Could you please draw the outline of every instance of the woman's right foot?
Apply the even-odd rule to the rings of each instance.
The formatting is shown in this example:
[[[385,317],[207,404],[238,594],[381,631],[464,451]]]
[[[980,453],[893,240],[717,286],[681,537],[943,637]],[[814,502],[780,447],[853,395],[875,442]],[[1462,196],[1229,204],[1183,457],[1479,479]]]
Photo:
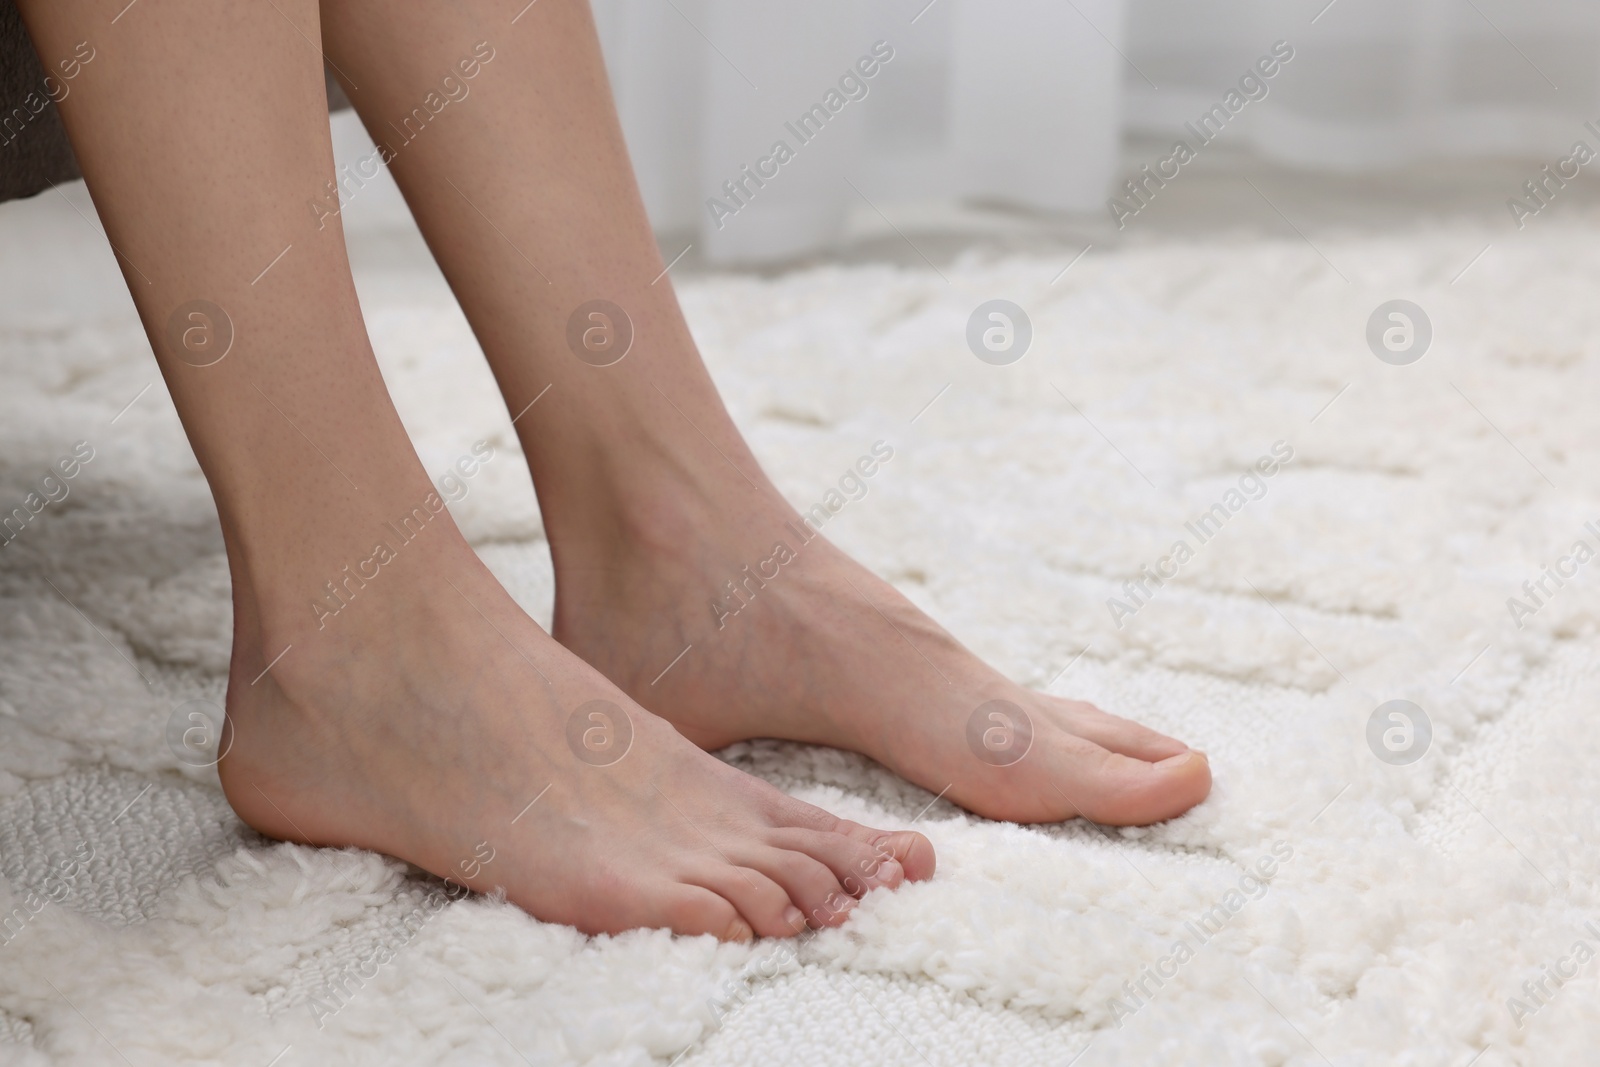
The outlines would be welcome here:
[[[229,747],[218,767],[225,793],[241,819],[268,836],[320,846],[379,850],[480,891],[503,888],[508,898],[538,918],[597,933],[652,926],[728,940],[793,935],[806,926],[838,924],[864,890],[929,877],[935,864],[931,843],[915,832],[886,833],[838,819],[704,753],[548,636],[510,598],[445,519],[404,546],[320,625],[311,607],[281,612],[266,628],[253,590],[243,587],[235,597],[238,624],[228,698]]]

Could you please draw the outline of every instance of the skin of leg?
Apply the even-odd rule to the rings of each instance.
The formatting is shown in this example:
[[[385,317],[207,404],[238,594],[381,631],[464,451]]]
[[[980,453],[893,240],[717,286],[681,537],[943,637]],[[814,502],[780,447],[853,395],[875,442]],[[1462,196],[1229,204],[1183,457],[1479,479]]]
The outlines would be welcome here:
[[[84,39],[98,51],[61,107],[75,150],[190,440],[216,498],[234,585],[235,637],[227,702],[231,743],[218,767],[225,793],[242,819],[268,835],[314,845],[372,847],[482,891],[498,887],[534,915],[602,933],[649,925],[728,938],[792,935],[800,925],[843,922],[855,893],[932,873],[932,847],[918,833],[886,834],[833,818],[709,757],[545,634],[498,585],[457,531],[408,441],[371,354],[339,230],[310,209],[333,175],[316,5],[310,0],[241,5],[172,0],[122,9],[121,0],[24,0],[21,9],[41,55],[67,55]],[[605,750],[588,744],[596,699],[605,710]],[[192,301],[211,302],[197,320]]]
[[[980,814],[1025,822],[1084,816],[1110,823],[1145,823],[1177,815],[1208,795],[1211,774],[1204,756],[1181,743],[1094,707],[1025,690],[983,663],[909,601],[821,538],[797,539],[800,518],[769,482],[720,401],[670,287],[632,176],[588,8],[581,0],[392,8],[375,0],[327,0],[323,31],[334,62],[361,86],[351,96],[374,138],[391,150],[391,168],[498,376],[534,476],[558,577],[554,635],[641,702],[707,748],[767,735],[858,750]],[[569,351],[568,322],[579,306],[597,298],[619,305],[633,324],[633,349],[614,366],[595,367]],[[1031,738],[1025,756],[1005,765],[969,744],[970,725],[994,699],[1007,701]],[[745,569],[770,569],[780,541],[793,556],[769,582]],[[429,93],[449,102],[406,124]]]

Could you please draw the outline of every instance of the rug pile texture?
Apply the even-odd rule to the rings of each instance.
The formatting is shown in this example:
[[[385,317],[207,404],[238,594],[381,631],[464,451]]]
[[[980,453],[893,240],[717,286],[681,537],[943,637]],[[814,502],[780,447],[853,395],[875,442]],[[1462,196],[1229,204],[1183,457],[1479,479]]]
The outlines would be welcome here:
[[[1600,534],[1600,228],[1588,224],[1505,235],[1444,227],[1387,238],[1247,240],[1095,250],[1082,259],[971,254],[941,270],[829,266],[776,277],[700,276],[678,282],[692,325],[727,401],[785,494],[809,509],[879,440],[895,454],[826,530],[1014,678],[1141,719],[1208,752],[1217,778],[1212,798],[1173,823],[1121,832],[1080,824],[1022,828],[979,820],[849,753],[767,741],[736,746],[722,757],[840,815],[925,831],[940,854],[934,880],[869,898],[848,924],[793,945],[728,946],[651,931],[591,940],[486,898],[450,899],[436,879],[375,854],[308,849],[261,839],[233,817],[210,769],[185,766],[167,741],[175,708],[222,698],[229,647],[229,584],[214,509],[132,311],[85,321],[8,305],[0,324],[0,512],[11,513],[76,446],[93,455],[0,550],[0,970],[0,1063],[11,1064],[834,1064],[1403,1064],[1439,1067],[1583,1063],[1600,1043],[1600,730]],[[400,263],[359,279],[369,324],[391,390],[428,469],[440,475],[481,440],[495,451],[451,510],[486,560],[534,617],[548,622],[553,586],[540,520],[510,422],[461,315],[435,274]],[[1015,301],[1032,321],[1030,350],[1007,367],[980,362],[965,341],[969,315],[995,297]],[[1379,360],[1366,336],[1373,311],[1394,298],[1415,302],[1432,326],[1428,351],[1409,366]],[[1372,718],[1392,699],[1421,708],[1423,722]],[[1410,763],[1396,758],[1422,729],[1427,751]]]

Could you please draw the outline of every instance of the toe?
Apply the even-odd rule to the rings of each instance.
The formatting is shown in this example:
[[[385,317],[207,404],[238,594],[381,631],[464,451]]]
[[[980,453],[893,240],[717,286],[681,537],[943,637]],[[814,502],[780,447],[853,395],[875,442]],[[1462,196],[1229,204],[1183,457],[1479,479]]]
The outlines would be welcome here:
[[[1187,745],[1131,720],[1105,712],[1091,704],[1076,701],[1052,700],[1054,706],[1063,710],[1067,727],[1071,732],[1112,752],[1151,762],[1181,755],[1189,750]]]
[[[660,892],[659,914],[655,922],[641,924],[669,929],[680,935],[693,936],[709,934],[725,942],[745,942],[753,939],[754,931],[735,906],[726,898],[708,889],[695,885],[672,884]]]
[[[1202,753],[1189,751],[1155,762],[1129,757],[1091,745],[1089,751],[1080,751],[1072,769],[1054,776],[1051,785],[1067,807],[1064,816],[1081,815],[1089,820],[1109,825],[1144,825],[1175,817],[1199,803],[1210,792],[1211,780],[1208,762]]]
[[[832,891],[840,890],[853,897],[859,897],[871,889],[880,887],[893,888],[905,879],[904,870],[888,848],[874,845],[843,833],[790,828],[772,831],[768,839],[769,843],[780,848],[803,854],[812,863],[822,866],[829,873]]]
[[[860,894],[850,892],[833,869],[819,857],[824,848],[806,841],[795,840],[792,846],[759,846],[748,858],[736,857],[736,861],[766,874],[783,888],[792,902],[799,907],[809,925],[816,928],[838,925],[846,920],[855,903],[853,897]],[[832,837],[837,841],[845,841],[838,835],[822,835],[807,831],[791,831],[795,837]]]
[[[688,875],[687,881],[708,890],[728,901],[756,935],[764,937],[788,937],[796,935],[804,926],[804,919],[783,887],[759,870],[731,864],[718,864]]]
[[[916,831],[883,831],[846,820],[837,820],[833,830],[870,846],[881,856],[898,864],[908,881],[922,881],[932,876],[937,866],[935,851],[928,838]]]
[[[844,835],[873,849],[898,863],[907,879],[917,882],[930,877],[936,868],[936,859],[932,844],[926,837],[914,831],[883,831],[838,818],[822,809],[787,796],[773,789],[774,802],[768,810],[769,823],[775,828],[794,828]]]

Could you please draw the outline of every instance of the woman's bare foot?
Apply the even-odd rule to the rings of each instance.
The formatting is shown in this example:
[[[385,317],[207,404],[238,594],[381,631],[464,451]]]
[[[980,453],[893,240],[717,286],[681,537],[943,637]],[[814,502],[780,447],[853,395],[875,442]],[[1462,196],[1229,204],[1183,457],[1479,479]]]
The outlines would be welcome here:
[[[556,3],[536,7],[537,28],[496,40],[473,103],[394,156],[391,168],[494,369],[529,462],[557,569],[556,636],[641,702],[706,746],[754,736],[786,737],[856,749],[987,816],[1050,821],[1081,813],[1110,822],[1147,822],[1175,815],[1203,799],[1210,785],[1206,761],[1179,744],[1089,707],[1026,692],[981,663],[896,593],[818,539],[801,547],[784,528],[798,518],[763,477],[718,396],[680,311],[629,166],[588,4]],[[396,5],[354,0],[321,11],[332,60],[361,87],[352,97],[376,139],[391,139],[390,116],[404,113],[478,40],[476,23],[449,5]],[[771,558],[780,539],[797,555],[719,630],[710,605],[730,581]]]
[[[308,606],[302,624],[262,634],[249,585],[239,580],[239,625],[228,697],[231,747],[218,767],[226,794],[242,819],[269,836],[317,845],[365,847],[390,854],[483,892],[498,888],[532,915],[598,933],[653,926],[736,941],[842,922],[862,891],[930,875],[933,849],[919,833],[886,834],[836,819],[708,756],[553,641],[516,606],[451,529],[429,529],[363,586],[319,629]]]
[[[236,630],[227,707],[233,740],[218,769],[230,803],[263,833],[307,843],[379,849],[481,890],[497,887],[536,916],[600,932],[652,925],[727,938],[796,933],[797,921],[841,922],[850,892],[932,873],[932,847],[917,833],[887,835],[836,820],[708,757],[539,630],[492,578],[454,528],[407,438],[370,350],[334,204],[322,216],[305,205],[335,187],[320,32],[337,19],[346,50],[370,46],[359,64],[369,114],[435,90],[440,69],[474,79],[495,54],[465,11],[417,5],[402,16],[393,5],[276,0],[270,5],[183,3],[140,6],[59,102],[62,117],[175,404],[215,497],[234,584]],[[621,146],[586,3],[559,4],[550,26],[521,36],[556,57],[579,56],[583,69],[503,57],[492,70],[550,73],[562,94],[536,101],[488,91],[465,112],[473,122],[444,121],[407,158],[442,147],[449,170],[431,172],[434,199],[418,212],[481,255],[462,213],[485,223],[475,180],[495,180],[502,157],[526,158],[501,135],[554,116],[559,132],[512,188],[521,203],[572,221],[569,238],[538,243],[557,279],[607,261],[572,197],[616,190]],[[69,56],[127,9],[117,0],[21,2],[31,38],[42,56]],[[638,211],[626,189],[599,203],[608,215]],[[470,155],[450,156],[447,127],[469,138]],[[520,274],[487,273],[520,293]]]
[[[1025,690],[986,665],[904,597],[808,528],[775,491],[728,478],[699,479],[680,469],[653,471],[614,496],[613,514],[585,544],[557,544],[556,638],[694,741],[710,749],[758,736],[824,744],[864,753],[918,784],[986,817],[1019,822],[1056,821],[1080,815],[1107,824],[1146,824],[1179,815],[1206,797],[1211,781],[1207,758],[1179,742],[1087,704]]]

